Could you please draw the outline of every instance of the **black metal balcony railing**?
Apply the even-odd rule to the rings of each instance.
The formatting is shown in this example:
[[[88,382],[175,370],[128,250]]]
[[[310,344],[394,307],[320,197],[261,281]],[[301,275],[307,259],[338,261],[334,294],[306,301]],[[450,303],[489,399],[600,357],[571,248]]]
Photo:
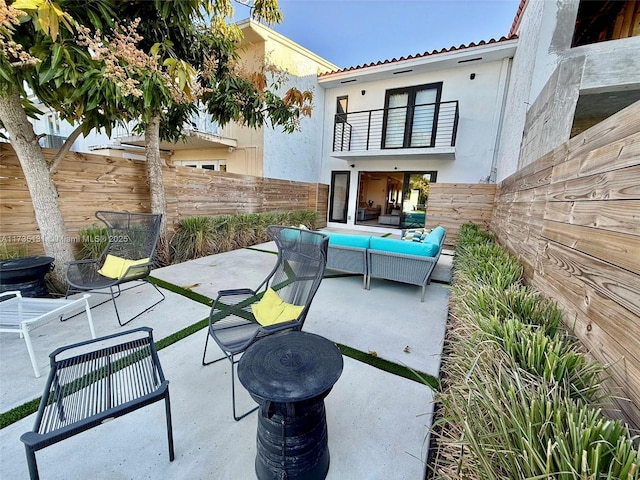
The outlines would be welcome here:
[[[62,136],[58,135],[48,134],[43,138],[42,146],[45,148],[56,149],[60,149],[66,141],[67,137]]]
[[[458,100],[436,103],[336,114],[334,120],[333,151],[364,151],[385,149],[451,147],[455,146],[459,115],[458,108]]]

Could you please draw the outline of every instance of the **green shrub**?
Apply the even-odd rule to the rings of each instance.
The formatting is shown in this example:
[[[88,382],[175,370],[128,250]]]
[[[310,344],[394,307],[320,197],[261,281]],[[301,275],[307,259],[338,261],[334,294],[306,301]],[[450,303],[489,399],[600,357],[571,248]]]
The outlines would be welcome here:
[[[456,256],[454,276],[455,280],[463,282],[469,281],[479,286],[492,286],[498,289],[505,289],[515,284],[519,284],[522,276],[522,268],[516,258],[510,255],[501,246],[491,243],[481,243],[467,246],[464,254],[459,254],[456,250]]]
[[[106,247],[108,243],[108,229],[103,226],[94,226],[87,227],[79,230],[79,236],[81,247],[78,256],[79,259],[94,259],[99,257]]]
[[[184,218],[180,221],[170,242],[171,255],[174,262],[180,262],[216,253],[218,249],[217,234],[213,217],[205,216],[194,216]]]
[[[543,382],[563,388],[571,398],[595,401],[601,388],[599,376],[602,371],[602,367],[599,363],[588,361],[582,353],[577,350],[574,343],[558,335],[551,338],[541,329],[531,325],[525,325],[520,320],[512,318],[506,320],[493,317],[480,323],[480,328],[500,345],[502,349],[514,363],[514,366],[538,377]]]
[[[603,367],[586,359],[579,345],[563,330],[561,312],[556,303],[542,297],[533,289],[519,284],[522,270],[513,257],[473,225],[463,225],[454,262],[454,283],[450,300],[451,319],[444,350],[442,369],[442,390],[438,395],[439,415],[432,431],[438,449],[433,464],[434,477],[450,479],[570,479],[581,480],[614,479],[627,480],[640,478],[640,454],[627,428],[620,422],[606,418],[598,408],[602,393],[600,384]]]
[[[28,244],[12,244],[2,241],[4,242],[0,242],[0,260],[5,260],[24,257],[28,256]]]
[[[461,282],[454,285],[452,289],[455,300],[455,310],[470,316],[491,317],[495,316],[502,319],[515,318],[527,325],[533,325],[541,327],[546,335],[553,336],[557,333],[562,323],[562,313],[555,302],[543,297],[530,287],[519,285],[512,285],[505,289],[482,285],[473,286],[470,282]]]
[[[171,257],[173,262],[180,262],[208,255],[247,247],[272,240],[267,233],[267,226],[272,225],[287,225],[298,226],[302,224],[310,228],[316,227],[317,219],[317,211],[305,211],[254,213],[229,215],[188,217],[181,220],[170,243]]]
[[[294,226],[304,225],[306,227],[311,230],[315,230],[317,226],[318,220],[318,214],[316,211],[308,210],[302,210],[300,211],[294,211],[290,212],[290,220],[289,225]]]

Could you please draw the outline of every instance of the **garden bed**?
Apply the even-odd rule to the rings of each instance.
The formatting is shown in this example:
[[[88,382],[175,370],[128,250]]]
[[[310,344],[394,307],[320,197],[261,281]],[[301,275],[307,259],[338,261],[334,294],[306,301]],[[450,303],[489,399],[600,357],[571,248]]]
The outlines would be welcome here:
[[[581,346],[563,327],[561,313],[556,304],[522,283],[522,269],[518,262],[495,243],[490,235],[480,232],[476,226],[468,224],[461,229],[454,265],[454,278],[450,303],[450,319],[442,366],[442,389],[437,398],[437,415],[432,433],[432,451],[428,477],[446,479],[601,479],[638,479],[640,474],[640,453],[627,426],[620,421],[607,418],[600,409],[608,404],[600,383],[606,373],[601,365],[587,359]]]

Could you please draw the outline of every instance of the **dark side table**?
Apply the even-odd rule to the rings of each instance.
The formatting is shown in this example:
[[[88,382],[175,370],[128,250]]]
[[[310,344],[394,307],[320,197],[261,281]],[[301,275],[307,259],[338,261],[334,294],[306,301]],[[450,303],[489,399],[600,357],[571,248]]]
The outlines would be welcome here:
[[[239,361],[238,376],[240,381],[260,407],[257,431],[257,452],[255,464],[257,477],[261,480],[273,479],[304,480],[325,479],[329,468],[329,453],[324,399],[342,373],[343,361],[341,353],[334,343],[318,335],[297,331],[292,331],[265,337],[247,349]]]

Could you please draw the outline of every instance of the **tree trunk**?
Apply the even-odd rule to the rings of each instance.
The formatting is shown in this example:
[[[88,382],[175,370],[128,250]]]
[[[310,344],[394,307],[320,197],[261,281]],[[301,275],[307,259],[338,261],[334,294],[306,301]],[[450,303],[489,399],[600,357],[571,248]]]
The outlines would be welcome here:
[[[35,214],[36,221],[40,231],[40,238],[31,240],[42,242],[45,254],[55,259],[55,268],[52,274],[52,280],[56,288],[63,289],[65,285],[65,263],[74,259],[71,246],[58,201],[58,193],[32,126],[27,117],[21,103],[20,94],[0,94],[0,116],[21,165],[30,194]]]
[[[167,211],[167,206],[166,197],[163,179],[162,164],[162,160],[160,156],[160,137],[159,133],[160,125],[160,117],[155,114],[151,119],[145,131],[145,147],[147,174],[149,183],[151,204],[151,212],[162,214],[161,238],[165,238],[167,221],[166,215]]]

